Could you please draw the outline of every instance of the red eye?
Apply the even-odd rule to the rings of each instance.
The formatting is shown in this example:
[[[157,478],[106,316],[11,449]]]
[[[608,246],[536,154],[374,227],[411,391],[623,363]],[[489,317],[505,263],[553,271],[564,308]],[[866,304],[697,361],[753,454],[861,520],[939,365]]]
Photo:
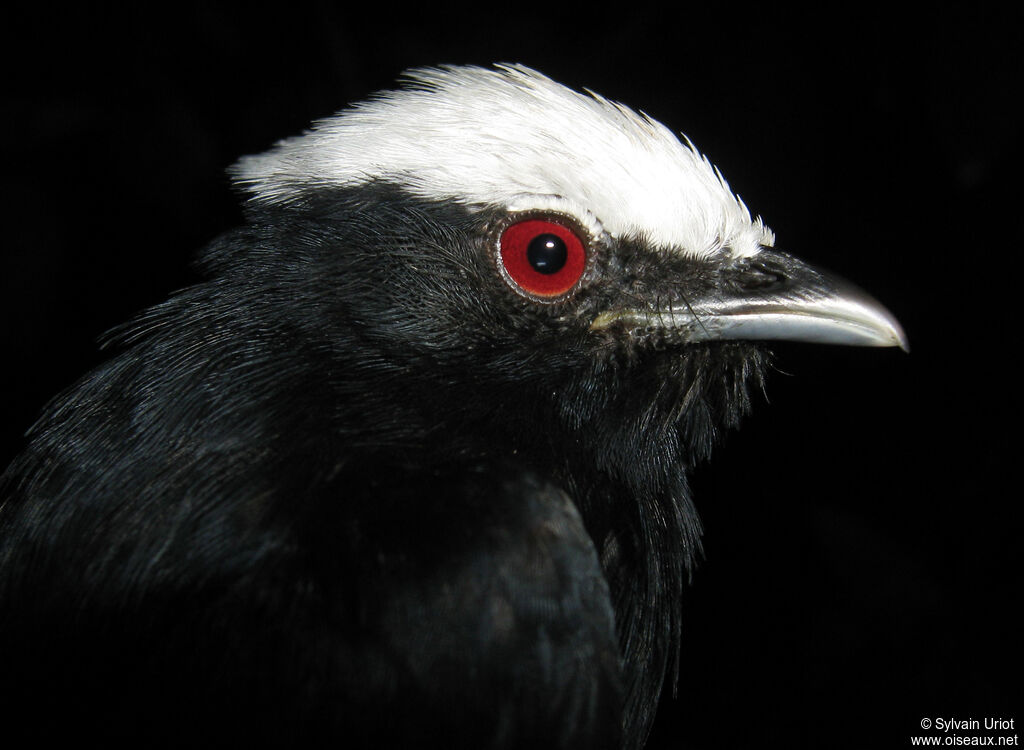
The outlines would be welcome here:
[[[527,294],[540,297],[557,297],[571,290],[583,274],[586,263],[586,254],[583,243],[573,231],[564,225],[545,220],[531,219],[512,224],[503,232],[500,242],[500,257],[508,276]]]

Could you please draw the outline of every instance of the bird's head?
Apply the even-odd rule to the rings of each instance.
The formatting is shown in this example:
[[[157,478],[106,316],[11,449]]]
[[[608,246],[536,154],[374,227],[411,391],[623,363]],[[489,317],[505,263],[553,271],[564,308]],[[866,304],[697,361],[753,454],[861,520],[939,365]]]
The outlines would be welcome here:
[[[750,342],[778,339],[877,346],[907,345],[898,324],[880,304],[836,278],[775,249],[772,231],[750,213],[707,159],[661,124],[598,95],[577,93],[523,66],[429,68],[409,73],[406,87],[377,96],[235,165],[234,177],[250,193],[254,222],[266,228],[261,242],[271,253],[299,245],[318,270],[332,314],[372,355],[382,385],[428,408],[440,405],[431,418],[458,427],[461,414],[486,414],[518,449],[540,440],[596,446],[603,466],[662,465],[703,455],[720,425],[732,423],[747,406],[746,386],[760,374],[761,351]],[[549,428],[554,438],[537,437],[538,416]]]

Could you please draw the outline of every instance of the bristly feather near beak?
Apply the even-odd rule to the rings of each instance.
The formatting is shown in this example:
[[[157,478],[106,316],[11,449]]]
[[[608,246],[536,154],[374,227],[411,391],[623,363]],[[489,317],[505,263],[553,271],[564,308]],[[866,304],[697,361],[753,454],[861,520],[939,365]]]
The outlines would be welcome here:
[[[791,256],[765,248],[756,256],[755,273],[751,273],[751,263],[745,260],[738,266],[724,271],[714,289],[671,309],[614,309],[600,312],[591,323],[591,330],[600,330],[619,324],[629,327],[672,332],[688,343],[719,340],[786,341],[880,347],[897,346],[909,352],[909,341],[898,321],[884,306],[858,287],[833,274],[815,268]]]

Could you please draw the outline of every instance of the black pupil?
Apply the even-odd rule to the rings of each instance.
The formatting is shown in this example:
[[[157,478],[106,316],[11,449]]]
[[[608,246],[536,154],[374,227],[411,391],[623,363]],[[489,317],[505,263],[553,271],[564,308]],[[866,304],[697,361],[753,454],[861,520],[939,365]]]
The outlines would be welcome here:
[[[567,248],[565,242],[555,234],[544,233],[537,236],[531,240],[527,248],[527,257],[530,264],[535,271],[542,274],[553,274],[559,271],[564,267],[567,260]]]

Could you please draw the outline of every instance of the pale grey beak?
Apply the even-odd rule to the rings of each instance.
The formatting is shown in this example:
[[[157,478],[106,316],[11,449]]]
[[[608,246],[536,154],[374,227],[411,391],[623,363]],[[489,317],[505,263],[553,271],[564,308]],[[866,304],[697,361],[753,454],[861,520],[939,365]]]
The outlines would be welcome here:
[[[909,344],[900,324],[888,310],[864,291],[834,275],[814,268],[792,257],[773,250],[762,250],[758,255],[723,273],[718,288],[697,298],[674,304],[668,309],[626,309],[601,312],[593,321],[590,329],[597,330],[619,323],[632,327],[671,329],[685,341],[743,340],[762,341],[777,340],[878,347],[897,346],[909,352]]]

